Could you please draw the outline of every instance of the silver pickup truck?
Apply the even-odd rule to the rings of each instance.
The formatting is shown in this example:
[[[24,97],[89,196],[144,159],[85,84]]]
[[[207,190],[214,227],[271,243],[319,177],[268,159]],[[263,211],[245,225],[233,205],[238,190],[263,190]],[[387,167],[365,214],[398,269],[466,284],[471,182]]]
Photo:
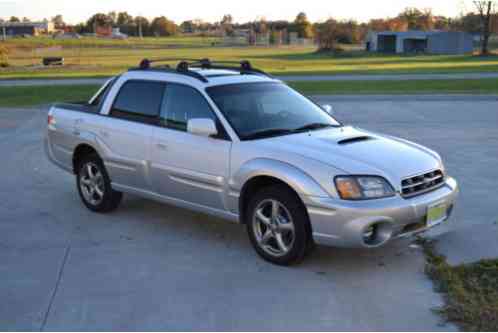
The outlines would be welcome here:
[[[298,262],[318,244],[340,247],[379,247],[396,238],[418,234],[447,221],[450,216],[458,191],[457,181],[447,175],[441,157],[432,150],[408,141],[341,124],[330,113],[330,107],[321,107],[281,82],[243,62],[236,66],[213,63],[206,59],[195,62],[182,61],[175,69],[168,66],[152,66],[153,61],[145,60],[139,66],[108,81],[87,104],[55,104],[48,113],[48,126],[45,146],[49,159],[58,166],[76,175],[77,189],[84,205],[94,212],[110,212],[119,205],[123,192],[130,193],[209,214],[246,225],[249,237],[257,253],[265,259],[276,264],[287,265]]]

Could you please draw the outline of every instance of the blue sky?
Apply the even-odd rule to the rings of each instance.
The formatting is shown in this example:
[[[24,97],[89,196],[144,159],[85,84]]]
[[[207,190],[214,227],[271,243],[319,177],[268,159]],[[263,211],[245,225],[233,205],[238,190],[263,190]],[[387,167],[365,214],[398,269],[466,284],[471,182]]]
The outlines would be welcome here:
[[[379,17],[394,16],[406,7],[431,8],[435,14],[455,16],[464,11],[472,9],[472,1],[464,0],[323,0],[303,0],[299,1],[285,0],[201,0],[161,0],[157,1],[147,0],[37,0],[0,0],[0,17],[5,18],[12,16],[27,17],[34,19],[50,18],[56,14],[62,14],[68,23],[75,23],[85,20],[95,12],[107,12],[113,10],[125,10],[134,16],[139,15],[150,17],[163,15],[178,22],[189,19],[200,18],[206,21],[217,21],[226,13],[230,13],[237,22],[252,20],[262,16],[268,19],[293,19],[299,11],[305,11],[311,20],[317,21],[332,17],[343,19],[353,18],[359,21],[366,21],[372,18]]]

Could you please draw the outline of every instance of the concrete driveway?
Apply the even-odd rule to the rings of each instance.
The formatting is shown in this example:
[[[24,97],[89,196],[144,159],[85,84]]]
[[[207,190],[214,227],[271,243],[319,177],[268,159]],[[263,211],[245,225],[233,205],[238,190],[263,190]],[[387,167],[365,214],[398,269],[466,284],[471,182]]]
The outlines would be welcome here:
[[[51,165],[44,156],[41,142],[46,119],[46,109],[7,110],[0,110],[0,149],[2,156],[0,167],[0,261],[0,330],[356,330],[454,330],[450,325],[442,326],[431,308],[441,304],[441,299],[423,273],[424,259],[420,249],[411,247],[408,240],[395,242],[384,248],[372,251],[319,248],[302,266],[284,268],[270,265],[258,258],[253,251],[242,227],[202,215],[128,196],[118,211],[110,215],[96,215],[86,210],[79,201],[72,177]],[[448,169],[462,184],[463,191],[453,228],[459,230],[480,229],[480,224],[491,227],[498,214],[494,192],[498,183],[498,143],[496,99],[467,97],[461,101],[443,97],[439,100],[408,98],[320,97],[320,101],[333,101],[340,119],[365,128],[379,130],[418,141],[440,151],[447,161]]]

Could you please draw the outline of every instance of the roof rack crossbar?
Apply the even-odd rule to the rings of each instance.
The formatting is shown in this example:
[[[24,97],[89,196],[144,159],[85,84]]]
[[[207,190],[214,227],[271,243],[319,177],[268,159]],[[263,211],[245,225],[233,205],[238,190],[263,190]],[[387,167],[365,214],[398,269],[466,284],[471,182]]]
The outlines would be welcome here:
[[[211,69],[215,69],[226,70],[235,71],[243,75],[258,75],[273,78],[271,75],[261,70],[250,67],[245,67],[228,66],[212,65],[208,68]],[[195,67],[197,66],[192,66]]]
[[[183,66],[196,67],[207,69],[221,69],[237,71],[241,74],[249,74],[265,76],[270,78],[274,78],[271,75],[259,69],[253,67],[250,62],[246,60],[240,61],[215,61],[213,62],[208,59],[203,59],[190,63],[184,62]],[[240,66],[224,66],[227,65],[231,65],[236,64]]]
[[[132,71],[147,70],[153,71],[157,71],[169,73],[179,74],[191,77],[201,81],[202,82],[206,83],[208,82],[207,78],[202,75],[201,74],[194,71],[179,71],[170,67],[169,65],[163,65],[165,66],[151,67],[146,67],[140,66],[136,68],[132,68],[128,70]]]
[[[258,75],[273,78],[271,75],[263,71],[252,67],[251,63],[246,60],[240,61],[218,61],[212,62],[209,58],[199,59],[189,59],[167,58],[158,58],[154,59],[144,59],[140,62],[139,67],[131,70],[158,70],[185,75],[195,78],[203,82],[208,82],[207,78],[195,71],[191,71],[190,68],[213,69],[218,69],[236,71],[243,75]],[[151,63],[168,62],[172,61],[180,61],[175,70],[166,64],[159,67],[151,67]],[[227,66],[227,65],[236,64],[240,66]]]

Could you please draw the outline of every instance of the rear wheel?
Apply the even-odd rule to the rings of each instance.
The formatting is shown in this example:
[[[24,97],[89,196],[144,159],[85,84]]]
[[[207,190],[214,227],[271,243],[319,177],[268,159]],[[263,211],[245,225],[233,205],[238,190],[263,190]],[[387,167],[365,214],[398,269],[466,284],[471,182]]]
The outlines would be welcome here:
[[[122,198],[122,193],[112,190],[110,179],[100,158],[97,155],[93,154],[83,158],[78,167],[78,173],[76,176],[77,186],[80,197],[86,207],[92,211],[102,213],[113,211],[119,206]]]
[[[245,221],[247,225],[248,234],[253,246],[258,254],[267,261],[280,265],[289,265],[297,263],[301,261],[311,247],[310,243],[311,239],[308,217],[306,213],[305,208],[295,193],[285,186],[281,185],[276,185],[261,190],[250,200]]]

